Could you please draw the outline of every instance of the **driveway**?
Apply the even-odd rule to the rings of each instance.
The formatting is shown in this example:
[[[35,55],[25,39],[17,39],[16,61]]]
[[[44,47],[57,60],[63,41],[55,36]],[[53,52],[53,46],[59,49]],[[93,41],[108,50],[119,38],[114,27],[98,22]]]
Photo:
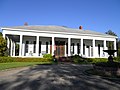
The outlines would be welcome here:
[[[0,90],[120,90],[120,82],[113,80],[105,79],[99,76],[91,75],[87,75],[83,73],[85,70],[93,68],[92,67],[91,65],[87,65],[69,64],[59,64],[57,65],[39,65],[31,67],[26,67],[14,69],[9,70],[5,71],[0,71]]]

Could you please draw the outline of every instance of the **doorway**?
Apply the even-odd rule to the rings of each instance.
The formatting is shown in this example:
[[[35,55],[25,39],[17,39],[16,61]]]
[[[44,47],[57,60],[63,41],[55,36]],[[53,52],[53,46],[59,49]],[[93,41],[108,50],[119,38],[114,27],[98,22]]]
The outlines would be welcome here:
[[[55,56],[57,57],[61,57],[65,55],[65,41],[55,41],[54,52]],[[52,44],[50,47],[50,52],[52,52]]]

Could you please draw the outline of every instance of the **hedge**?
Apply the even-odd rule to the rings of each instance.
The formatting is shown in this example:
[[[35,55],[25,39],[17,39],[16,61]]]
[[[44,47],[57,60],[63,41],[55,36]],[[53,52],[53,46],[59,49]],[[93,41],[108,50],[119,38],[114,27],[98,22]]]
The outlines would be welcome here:
[[[89,62],[94,63],[103,62],[107,62],[109,60],[106,58],[86,58],[86,61]]]
[[[74,63],[81,63],[85,64],[94,63],[103,62],[107,62],[108,61],[107,58],[84,58],[77,55],[73,56],[72,57],[71,59],[72,59]]]
[[[0,57],[0,63],[13,62],[51,62],[52,60],[53,59],[43,58],[22,58],[8,57]]]

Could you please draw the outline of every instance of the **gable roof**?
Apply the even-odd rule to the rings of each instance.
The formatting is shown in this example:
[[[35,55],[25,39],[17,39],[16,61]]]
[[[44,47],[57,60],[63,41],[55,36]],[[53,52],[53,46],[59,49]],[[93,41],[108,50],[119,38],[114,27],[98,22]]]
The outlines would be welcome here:
[[[83,30],[71,28],[66,27],[62,26],[39,26],[35,25],[33,26],[19,26],[7,27],[3,27],[2,30],[6,29],[9,30],[17,30],[30,31],[45,32],[61,33],[68,33],[82,35],[87,35],[98,36],[109,37],[118,38],[115,36],[110,35],[97,32],[89,30]]]

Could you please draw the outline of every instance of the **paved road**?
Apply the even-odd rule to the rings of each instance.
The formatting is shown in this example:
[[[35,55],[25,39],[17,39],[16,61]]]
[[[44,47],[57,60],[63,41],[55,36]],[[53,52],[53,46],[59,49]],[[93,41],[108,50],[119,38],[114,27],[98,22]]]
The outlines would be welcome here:
[[[1,71],[0,74],[0,90],[120,90],[120,82],[113,80],[113,81],[106,79],[104,79],[98,76],[88,75],[84,74],[83,72],[87,69],[89,69],[93,67],[90,65],[85,65],[67,64],[59,64],[57,65],[40,65],[32,67],[27,67],[15,69],[5,71]]]

